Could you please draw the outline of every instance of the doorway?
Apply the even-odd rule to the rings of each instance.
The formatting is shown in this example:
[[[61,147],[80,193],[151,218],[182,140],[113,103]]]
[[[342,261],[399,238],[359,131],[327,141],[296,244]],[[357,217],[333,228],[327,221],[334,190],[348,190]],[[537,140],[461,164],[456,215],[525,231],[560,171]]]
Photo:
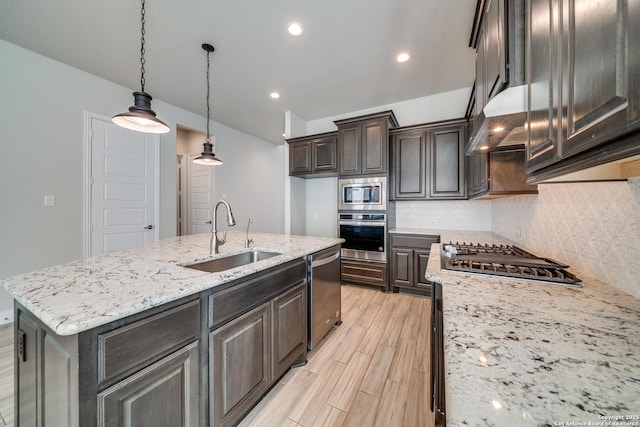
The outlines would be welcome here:
[[[177,142],[176,147],[178,164],[177,169],[177,198],[178,210],[177,235],[184,235],[209,233],[211,229],[212,211],[214,200],[214,167],[193,164],[193,159],[202,153],[202,145],[206,137],[205,133],[177,126]]]

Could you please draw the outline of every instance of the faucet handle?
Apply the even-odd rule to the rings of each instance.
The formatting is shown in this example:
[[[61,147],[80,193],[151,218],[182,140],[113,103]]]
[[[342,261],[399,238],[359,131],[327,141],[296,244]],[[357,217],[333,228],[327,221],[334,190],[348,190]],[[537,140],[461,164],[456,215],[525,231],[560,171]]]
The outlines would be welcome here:
[[[223,237],[221,239],[217,237],[217,231],[216,234],[216,238],[218,242],[219,245],[222,245],[226,243],[226,234],[227,234],[226,230],[221,233],[223,233]]]

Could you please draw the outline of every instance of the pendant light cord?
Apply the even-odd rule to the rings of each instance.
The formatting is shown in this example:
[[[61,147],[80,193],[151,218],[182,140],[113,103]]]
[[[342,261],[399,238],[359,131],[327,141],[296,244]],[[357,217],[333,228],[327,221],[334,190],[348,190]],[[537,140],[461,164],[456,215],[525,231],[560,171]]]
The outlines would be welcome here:
[[[210,61],[210,53],[211,52],[207,51],[207,71],[206,75],[207,79],[207,93],[206,97],[207,107],[207,117],[206,130],[207,134],[206,141],[210,143],[211,138],[210,137],[209,125],[210,117]]]
[[[142,5],[141,12],[141,47],[140,52],[141,74],[141,91],[144,92],[145,82],[145,67],[144,69],[145,61],[144,57],[145,51],[145,0],[140,1]]]

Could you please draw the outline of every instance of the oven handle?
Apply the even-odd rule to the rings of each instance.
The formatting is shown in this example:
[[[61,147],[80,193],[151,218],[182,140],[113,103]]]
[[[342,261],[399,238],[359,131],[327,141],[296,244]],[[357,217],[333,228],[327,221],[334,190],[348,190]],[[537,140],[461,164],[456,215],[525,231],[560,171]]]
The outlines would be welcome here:
[[[345,221],[339,221],[339,225],[343,225],[364,226],[378,226],[382,227],[386,226],[386,222],[379,222],[371,221],[373,222]]]

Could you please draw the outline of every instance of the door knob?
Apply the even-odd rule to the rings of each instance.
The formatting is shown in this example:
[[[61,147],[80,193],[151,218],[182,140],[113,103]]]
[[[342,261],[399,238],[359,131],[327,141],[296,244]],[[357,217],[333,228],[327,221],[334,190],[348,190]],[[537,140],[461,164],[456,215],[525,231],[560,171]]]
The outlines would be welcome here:
[[[147,225],[147,226],[143,228],[149,230],[150,230],[154,228],[153,225]]]

